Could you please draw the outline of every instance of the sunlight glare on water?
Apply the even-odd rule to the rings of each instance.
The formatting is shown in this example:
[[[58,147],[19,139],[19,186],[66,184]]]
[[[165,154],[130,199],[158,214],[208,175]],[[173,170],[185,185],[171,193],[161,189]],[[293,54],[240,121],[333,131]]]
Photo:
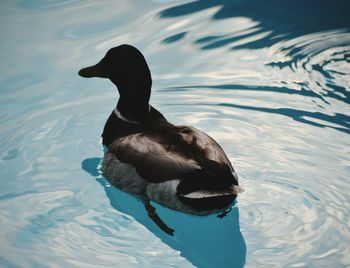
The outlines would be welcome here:
[[[0,160],[1,170],[0,205],[0,267],[346,267],[350,265],[349,195],[350,189],[350,103],[350,5],[345,0],[325,1],[227,1],[138,1],[27,1],[19,0],[0,2],[0,47],[1,51],[0,102]],[[98,62],[110,48],[125,43],[134,45],[145,55],[153,76],[151,104],[162,112],[170,122],[195,126],[215,138],[225,150],[239,176],[241,186],[246,190],[226,218],[190,216],[155,205],[161,218],[176,231],[173,238],[161,232],[149,218],[140,201],[110,185],[100,174],[98,167],[103,154],[100,137],[105,122],[117,102],[118,94],[113,84],[104,79],[83,79],[77,75],[78,69]]]

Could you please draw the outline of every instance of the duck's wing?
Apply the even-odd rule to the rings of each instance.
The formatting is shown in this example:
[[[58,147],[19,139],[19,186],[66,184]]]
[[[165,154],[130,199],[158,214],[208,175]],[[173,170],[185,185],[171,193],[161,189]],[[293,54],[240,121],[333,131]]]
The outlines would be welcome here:
[[[207,134],[193,127],[183,126],[175,126],[168,131],[161,131],[157,134],[147,133],[139,133],[126,136],[115,141],[109,148],[110,152],[114,154],[119,161],[133,165],[141,177],[150,182],[161,182],[178,178],[182,175],[190,173],[194,171],[201,170],[205,172],[210,172],[224,174],[228,172],[232,173],[236,177],[234,170],[226,154],[217,142]]]
[[[180,175],[201,169],[200,168],[199,164],[194,160],[188,157],[179,150],[174,150],[173,145],[166,138],[161,135],[154,135],[143,133],[137,133],[120,138],[110,145],[109,152],[114,154],[119,161],[130,164],[135,167],[139,175],[146,180],[152,182],[161,182],[178,178]]]
[[[205,133],[193,127],[185,126],[177,126],[179,132],[182,136],[185,141],[190,144],[195,144],[197,148],[200,148],[203,153],[205,158],[213,161],[224,167],[228,167],[231,172],[235,172],[230,161],[225,153],[219,144],[215,140]]]

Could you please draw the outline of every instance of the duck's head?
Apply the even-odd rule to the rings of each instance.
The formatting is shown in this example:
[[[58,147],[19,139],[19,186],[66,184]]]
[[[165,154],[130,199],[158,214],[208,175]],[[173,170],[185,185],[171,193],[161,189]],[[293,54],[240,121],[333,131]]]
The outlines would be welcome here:
[[[88,78],[93,77],[108,78],[117,86],[120,96],[118,104],[118,110],[124,115],[132,119],[141,119],[148,112],[149,108],[148,104],[150,96],[152,83],[151,73],[144,57],[138,49],[130,45],[125,44],[110,49],[102,59],[96,64],[92,66],[84,68],[79,71],[80,76]]]

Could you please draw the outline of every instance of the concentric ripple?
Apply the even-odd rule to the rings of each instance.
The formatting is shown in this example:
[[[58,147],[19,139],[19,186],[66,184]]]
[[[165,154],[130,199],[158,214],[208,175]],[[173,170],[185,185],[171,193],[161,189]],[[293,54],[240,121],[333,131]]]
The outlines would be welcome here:
[[[1,168],[0,207],[0,267],[312,267],[346,267],[350,265],[350,224],[349,220],[350,186],[350,108],[350,27],[349,22],[350,6],[346,0],[322,1],[244,1],[74,1],[3,1],[0,5],[0,41],[1,57],[0,72],[0,164]],[[154,204],[160,217],[176,232],[174,238],[164,234],[149,218],[139,200],[112,187],[100,174],[99,167],[103,151],[100,145],[100,137],[105,121],[116,104],[118,96],[115,87],[106,80],[78,78],[77,71],[82,67],[96,63],[109,48],[124,43],[134,44],[143,52],[149,64],[153,79],[153,92],[151,103],[173,123],[192,125],[203,130],[217,140],[229,156],[245,191],[227,216],[221,220],[215,216],[196,217],[175,212]]]

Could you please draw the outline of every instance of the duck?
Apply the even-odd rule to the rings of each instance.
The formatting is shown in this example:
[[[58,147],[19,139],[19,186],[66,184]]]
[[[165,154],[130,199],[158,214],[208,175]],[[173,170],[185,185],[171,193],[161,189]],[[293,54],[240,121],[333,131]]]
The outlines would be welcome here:
[[[167,234],[173,235],[174,231],[163,222],[150,202],[153,201],[168,208],[190,214],[201,216],[217,213],[219,217],[224,217],[230,209],[235,201],[237,196],[242,190],[238,182],[238,177],[229,159],[219,144],[209,135],[194,127],[183,125],[175,125],[169,122],[156,108],[149,104],[152,85],[151,72],[144,56],[135,46],[124,44],[109,49],[105,55],[97,64],[81,69],[79,75],[85,78],[97,77],[102,78],[107,78],[116,86],[119,93],[119,98],[116,106],[111,113],[105,124],[102,134],[102,143],[105,149],[104,155],[101,165],[102,174],[111,184],[123,191],[138,197],[142,200],[149,216]]]

